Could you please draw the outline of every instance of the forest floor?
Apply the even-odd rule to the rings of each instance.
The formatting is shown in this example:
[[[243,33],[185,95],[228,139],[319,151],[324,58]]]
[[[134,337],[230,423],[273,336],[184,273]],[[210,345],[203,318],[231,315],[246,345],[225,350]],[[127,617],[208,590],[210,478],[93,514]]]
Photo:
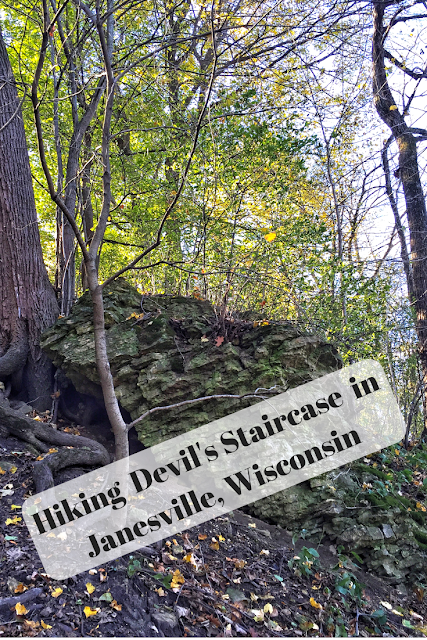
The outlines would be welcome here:
[[[26,451],[22,442],[11,437],[0,442],[0,633],[5,637],[270,637],[373,637],[425,637],[427,633],[427,594],[420,588],[406,596],[372,575],[365,572],[331,545],[312,546],[308,540],[293,541],[285,530],[237,511],[195,527],[164,541],[161,548],[146,548],[63,581],[55,581],[46,574],[20,513],[23,502],[33,490],[32,466],[36,456]],[[73,429],[64,423],[61,428]]]

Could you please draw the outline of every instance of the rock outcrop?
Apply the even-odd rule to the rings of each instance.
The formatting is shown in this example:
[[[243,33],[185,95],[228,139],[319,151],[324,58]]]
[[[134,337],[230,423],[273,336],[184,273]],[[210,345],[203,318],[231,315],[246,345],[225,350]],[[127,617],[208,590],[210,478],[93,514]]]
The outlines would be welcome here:
[[[312,335],[303,332],[295,324],[288,322],[228,322],[221,326],[210,303],[204,300],[159,295],[142,298],[136,289],[121,278],[105,291],[105,315],[109,356],[117,396],[122,406],[134,419],[153,407],[172,404],[195,398],[223,393],[241,395],[277,385],[277,393],[317,378],[340,367],[340,360],[333,346]],[[90,299],[85,293],[75,305],[69,317],[60,319],[43,336],[42,347],[57,367],[62,369],[81,393],[102,397],[96,370]],[[208,401],[152,414],[137,425],[139,439],[148,447],[245,407],[260,400],[223,399]]]
[[[410,500],[385,488],[385,479],[392,480],[392,475],[387,475],[360,461],[356,461],[327,474],[322,475],[256,502],[249,507],[251,513],[261,519],[280,524],[294,532],[301,532],[312,541],[323,541],[327,539],[353,559],[356,553],[367,568],[390,584],[400,586],[404,591],[405,585],[425,584],[427,577],[427,518],[425,513],[417,507],[417,500]]]

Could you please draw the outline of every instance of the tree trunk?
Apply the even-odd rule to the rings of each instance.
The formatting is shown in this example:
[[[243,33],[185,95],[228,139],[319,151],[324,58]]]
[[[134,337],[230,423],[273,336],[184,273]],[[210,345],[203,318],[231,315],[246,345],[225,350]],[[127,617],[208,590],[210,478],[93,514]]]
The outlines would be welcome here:
[[[389,128],[398,145],[400,178],[403,186],[410,237],[412,282],[408,282],[409,291],[413,287],[413,304],[416,316],[416,329],[419,344],[418,348],[424,386],[427,390],[427,216],[426,205],[419,173],[416,140],[395,102],[387,80],[384,61],[384,40],[386,33],[384,22],[384,11],[387,4],[379,1],[374,1],[374,27],[372,57],[373,61],[373,85],[374,103],[379,116]],[[424,392],[424,410],[425,422],[427,417],[427,411],[426,392]]]
[[[0,381],[12,379],[13,391],[26,401],[43,410],[51,405],[52,366],[40,350],[39,339],[41,332],[55,321],[58,311],[54,291],[49,281],[43,260],[23,119],[14,79],[6,48],[0,31]]]

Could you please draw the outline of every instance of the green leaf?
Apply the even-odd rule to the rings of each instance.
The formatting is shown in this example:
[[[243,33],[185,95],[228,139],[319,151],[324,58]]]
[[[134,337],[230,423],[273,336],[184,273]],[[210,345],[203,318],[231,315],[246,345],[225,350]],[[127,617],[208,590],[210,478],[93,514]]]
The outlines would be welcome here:
[[[99,597],[99,600],[102,601],[111,602],[113,601],[113,597],[111,593],[109,592],[107,592],[105,593]]]

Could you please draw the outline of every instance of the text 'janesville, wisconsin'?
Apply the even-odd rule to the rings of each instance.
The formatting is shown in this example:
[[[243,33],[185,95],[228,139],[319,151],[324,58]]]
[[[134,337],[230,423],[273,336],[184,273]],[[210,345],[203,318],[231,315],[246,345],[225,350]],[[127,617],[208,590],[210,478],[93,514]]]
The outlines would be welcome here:
[[[373,361],[363,361],[262,402],[129,457],[29,498],[24,505],[24,517],[47,572],[56,579],[65,578],[146,545],[337,467],[399,441],[405,426],[381,365]]]

